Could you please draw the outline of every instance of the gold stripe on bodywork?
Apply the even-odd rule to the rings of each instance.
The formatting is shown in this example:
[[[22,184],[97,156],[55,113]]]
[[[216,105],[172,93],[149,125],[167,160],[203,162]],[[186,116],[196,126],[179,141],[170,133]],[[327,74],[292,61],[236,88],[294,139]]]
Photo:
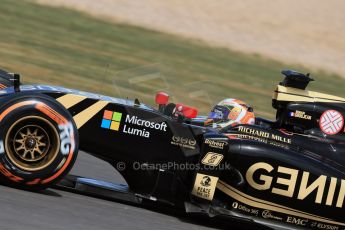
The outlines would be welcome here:
[[[218,181],[220,182],[217,185],[217,189],[218,189],[229,196],[238,201],[245,204],[256,208],[269,210],[289,215],[295,216],[325,223],[336,225],[345,226],[345,223],[337,222],[333,220],[322,217],[307,213],[296,210],[280,205],[270,202],[252,197],[239,191],[231,186],[222,181]]]
[[[87,98],[87,97],[79,95],[71,94],[67,94],[57,99],[57,101],[61,103],[66,109],[68,109],[81,102]]]
[[[109,102],[103,101],[99,101],[97,102],[88,108],[78,114],[74,116],[74,120],[78,129],[80,128],[91,119],[100,111],[109,104]]]
[[[278,86],[273,96],[273,99],[275,99],[279,101],[287,101],[306,102],[318,102],[339,103],[345,103],[345,98],[335,96],[312,91],[297,89],[278,85]]]

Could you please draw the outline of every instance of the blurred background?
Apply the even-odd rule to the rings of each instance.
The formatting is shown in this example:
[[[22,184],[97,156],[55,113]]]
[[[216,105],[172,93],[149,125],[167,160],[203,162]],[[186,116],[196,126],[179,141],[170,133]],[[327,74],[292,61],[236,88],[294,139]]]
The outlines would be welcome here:
[[[58,85],[120,97],[133,99],[137,97],[147,104],[153,104],[156,91],[163,90],[173,96],[173,101],[188,104],[199,108],[201,113],[207,113],[216,102],[229,97],[241,99],[254,107],[257,114],[270,118],[274,118],[274,112],[271,106],[271,97],[276,84],[282,79],[280,71],[289,68],[311,73],[317,81],[311,85],[311,89],[334,94],[344,97],[345,57],[345,1],[341,0],[289,0],[182,0],[143,0],[137,1],[115,0],[0,0],[0,26],[1,30],[0,43],[0,66],[8,71],[21,73],[25,83],[37,83]]]

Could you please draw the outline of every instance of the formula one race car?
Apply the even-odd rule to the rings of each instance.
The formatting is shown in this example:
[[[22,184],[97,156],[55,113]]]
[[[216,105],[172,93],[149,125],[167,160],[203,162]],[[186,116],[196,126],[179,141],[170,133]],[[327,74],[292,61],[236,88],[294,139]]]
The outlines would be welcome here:
[[[275,229],[307,228],[324,229],[345,229],[345,218],[343,214],[345,193],[345,132],[344,128],[345,98],[308,91],[306,87],[312,79],[307,75],[292,71],[283,71],[285,78],[276,88],[273,98],[273,106],[277,111],[277,120],[273,122],[258,117],[253,125],[241,124],[217,129],[203,125],[197,117],[197,112],[194,108],[179,104],[168,103],[168,94],[158,93],[155,99],[160,109],[155,109],[142,103],[137,99],[133,101],[108,97],[54,86],[32,85],[21,85],[19,75],[0,71],[0,169],[2,181],[9,185],[31,190],[38,190],[57,185],[62,188],[83,192],[103,194],[117,199],[139,203],[146,201],[159,203],[184,210],[188,213],[204,213],[211,217],[226,216],[259,224]],[[115,185],[86,178],[67,175],[75,161],[79,149],[108,162],[120,171],[129,186]]]

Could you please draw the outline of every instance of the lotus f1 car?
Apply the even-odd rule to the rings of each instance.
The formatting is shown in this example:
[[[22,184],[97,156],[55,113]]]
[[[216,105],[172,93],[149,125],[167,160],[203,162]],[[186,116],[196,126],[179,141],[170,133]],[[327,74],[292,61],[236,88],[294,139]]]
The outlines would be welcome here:
[[[0,172],[2,181],[9,185],[31,190],[45,189],[57,184],[61,187],[94,193],[100,192],[116,198],[139,203],[147,200],[183,209],[188,213],[204,213],[212,217],[221,215],[250,221],[276,229],[286,228],[345,229],[345,132],[344,128],[345,98],[309,91],[305,89],[312,79],[308,76],[294,71],[282,71],[286,78],[274,89],[273,106],[277,111],[276,122],[257,117],[255,125],[239,125],[218,130],[204,126],[196,117],[198,111],[185,105],[168,103],[168,95],[159,92],[155,99],[160,108],[156,109],[141,103],[138,99],[133,101],[108,97],[54,86],[34,85],[20,85],[19,75],[1,71],[0,90]],[[76,160],[78,150],[83,150],[109,163],[119,170],[129,186],[113,185],[85,178],[67,175]]]

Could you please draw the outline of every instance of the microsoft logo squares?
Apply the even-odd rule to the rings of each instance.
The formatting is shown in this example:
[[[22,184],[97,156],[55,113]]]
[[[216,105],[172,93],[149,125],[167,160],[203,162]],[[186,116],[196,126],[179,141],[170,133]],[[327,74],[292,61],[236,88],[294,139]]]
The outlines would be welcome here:
[[[105,129],[111,129],[109,130],[119,131],[121,119],[122,119],[122,113],[110,111],[109,110],[105,110],[102,122],[101,127]]]

